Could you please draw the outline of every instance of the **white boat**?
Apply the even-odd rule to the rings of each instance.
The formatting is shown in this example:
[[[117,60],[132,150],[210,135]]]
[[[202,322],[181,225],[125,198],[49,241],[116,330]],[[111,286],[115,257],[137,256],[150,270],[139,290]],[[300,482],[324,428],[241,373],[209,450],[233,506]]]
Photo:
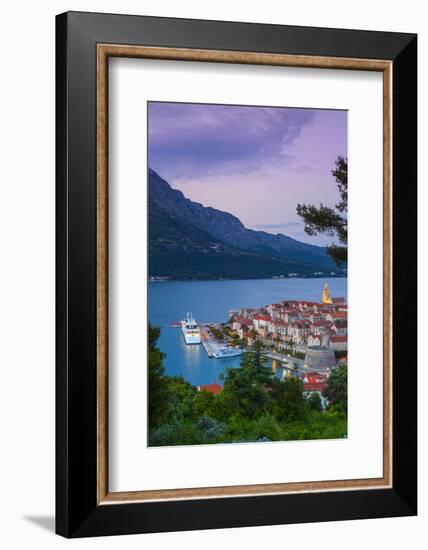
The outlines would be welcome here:
[[[226,347],[219,349],[213,354],[214,359],[215,358],[227,358],[242,355],[243,351],[241,348],[224,348]]]
[[[192,313],[187,313],[185,318],[181,322],[182,331],[184,339],[186,344],[190,345],[191,344],[201,344],[201,339],[200,328],[193,316]]]

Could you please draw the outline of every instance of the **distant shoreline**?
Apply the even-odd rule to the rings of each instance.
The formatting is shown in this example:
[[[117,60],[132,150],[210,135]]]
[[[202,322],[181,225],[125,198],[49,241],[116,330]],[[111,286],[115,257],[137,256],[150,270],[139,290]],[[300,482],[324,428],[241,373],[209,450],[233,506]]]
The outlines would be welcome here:
[[[309,280],[338,279],[347,279],[347,275],[334,275],[306,276],[302,275],[297,277],[267,277],[237,278],[183,278],[161,277],[149,277],[147,282],[213,282],[236,281],[251,281],[255,280],[278,281],[289,281],[302,279]]]

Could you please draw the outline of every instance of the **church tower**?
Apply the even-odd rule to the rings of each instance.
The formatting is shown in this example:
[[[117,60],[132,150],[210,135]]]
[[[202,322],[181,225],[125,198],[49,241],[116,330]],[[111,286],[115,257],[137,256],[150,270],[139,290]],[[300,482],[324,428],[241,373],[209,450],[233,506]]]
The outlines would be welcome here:
[[[332,302],[330,295],[330,293],[327,282],[325,282],[325,283],[322,294],[322,303],[325,304],[331,304]]]

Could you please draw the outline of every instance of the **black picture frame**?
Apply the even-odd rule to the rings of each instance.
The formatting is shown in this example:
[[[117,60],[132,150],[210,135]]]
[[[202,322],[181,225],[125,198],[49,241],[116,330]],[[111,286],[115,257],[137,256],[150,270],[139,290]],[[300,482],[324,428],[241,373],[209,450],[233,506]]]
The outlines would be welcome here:
[[[66,537],[78,537],[280,524],[415,515],[417,511],[417,312],[416,307],[417,259],[417,35],[410,34],[119,15],[69,12],[57,16],[56,23],[56,305],[56,533]],[[97,505],[97,469],[96,274],[96,173],[97,169],[96,116],[96,46],[101,43],[318,56],[327,56],[392,61],[393,96],[392,127],[393,223],[392,227],[393,301],[392,322],[393,482],[390,488],[165,501]]]

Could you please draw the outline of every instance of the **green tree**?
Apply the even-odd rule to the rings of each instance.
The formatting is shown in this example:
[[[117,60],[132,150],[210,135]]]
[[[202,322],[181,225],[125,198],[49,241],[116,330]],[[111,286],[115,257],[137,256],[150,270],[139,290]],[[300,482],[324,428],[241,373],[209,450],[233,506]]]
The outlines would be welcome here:
[[[280,420],[286,419],[290,421],[303,418],[305,411],[305,403],[303,395],[303,382],[298,378],[292,376],[281,381],[277,379],[274,382],[272,388],[272,396],[273,404],[272,411],[274,416]]]
[[[267,361],[265,348],[262,342],[258,341],[255,341],[248,351],[243,356],[240,367],[249,369],[254,377],[256,382],[263,385],[269,386],[272,380],[274,374],[271,367],[266,365]]]
[[[159,426],[163,422],[167,420],[169,411],[171,396],[167,377],[165,377],[165,370],[163,364],[164,355],[156,345],[160,335],[160,328],[149,324],[148,337],[148,375],[149,405],[148,409],[149,421],[149,428],[152,429]]]
[[[311,410],[321,412],[323,409],[321,398],[319,393],[317,392],[311,392],[311,393],[307,399],[306,402],[307,407]]]
[[[221,438],[224,434],[226,428],[225,424],[222,423],[208,416],[204,416],[198,419],[197,426],[201,432],[203,437],[208,440],[212,440],[217,438]]]
[[[235,347],[239,345],[240,341],[240,339],[237,333],[235,333],[231,336],[231,340],[230,343],[232,347]]]
[[[269,410],[270,404],[270,397],[267,388],[272,382],[273,373],[270,368],[265,366],[266,359],[263,345],[259,342],[255,342],[248,351],[243,354],[239,368],[229,368],[221,376],[224,381],[224,388],[222,392],[222,400],[227,404],[230,413],[249,418],[255,418],[259,415]]]
[[[318,207],[313,205],[297,204],[297,214],[302,217],[305,223],[305,232],[309,235],[314,236],[320,233],[326,234],[329,236],[337,236],[340,244],[338,245],[333,244],[327,247],[327,252],[335,262],[339,266],[347,262],[347,212],[348,194],[347,190],[348,182],[348,163],[346,158],[339,156],[335,162],[335,169],[331,171],[335,179],[339,193],[339,202],[335,205],[335,209],[326,206],[322,204]]]
[[[242,416],[249,418],[254,418],[269,409],[269,397],[266,390],[258,383],[252,371],[245,365],[238,368],[229,368],[224,375],[224,388],[222,392],[222,400],[228,409],[230,415]]]
[[[211,417],[215,415],[215,396],[211,393],[205,390],[201,390],[203,391],[199,391],[195,397],[194,403],[194,407],[195,415],[199,417],[206,416]]]
[[[254,429],[257,433],[257,440],[264,439],[272,441],[277,441],[282,439],[282,435],[280,426],[277,420],[273,415],[268,413],[263,415],[254,422]]]
[[[196,419],[195,408],[195,402],[198,392],[195,386],[192,385],[181,376],[174,376],[172,377],[167,377],[170,393],[170,416],[175,419],[192,420]]]
[[[169,423],[163,424],[151,432],[150,431],[149,442],[150,446],[192,445],[193,444],[207,443],[197,426],[193,423],[188,422],[176,419],[171,419]]]
[[[347,366],[339,367],[333,370],[328,381],[327,387],[324,393],[325,397],[338,408],[346,414],[347,410]]]

